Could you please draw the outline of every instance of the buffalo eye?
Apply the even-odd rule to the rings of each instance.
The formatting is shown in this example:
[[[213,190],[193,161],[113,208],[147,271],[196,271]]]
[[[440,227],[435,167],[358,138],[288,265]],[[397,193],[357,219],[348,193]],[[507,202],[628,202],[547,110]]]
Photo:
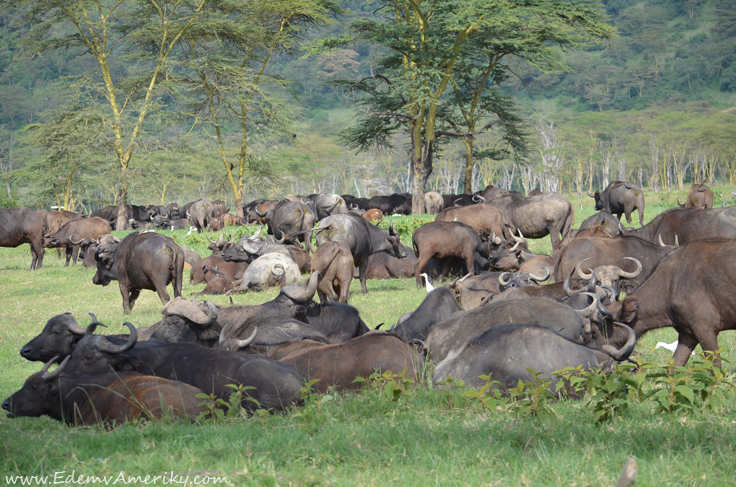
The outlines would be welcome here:
[[[516,283],[511,283],[506,287],[516,287]]]

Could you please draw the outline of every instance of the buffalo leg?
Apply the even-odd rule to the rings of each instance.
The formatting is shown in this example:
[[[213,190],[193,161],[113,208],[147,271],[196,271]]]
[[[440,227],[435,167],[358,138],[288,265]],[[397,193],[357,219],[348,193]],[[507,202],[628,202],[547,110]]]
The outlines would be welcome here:
[[[72,248],[72,252],[71,256],[72,256],[73,265],[76,265],[78,257],[79,251],[79,246],[73,246]]]
[[[368,292],[366,282],[367,269],[368,263],[368,258],[366,255],[363,259],[359,266],[359,278],[361,285],[361,294],[367,294]]]
[[[141,290],[139,289],[134,289],[130,291],[129,304],[129,308],[128,312],[130,312],[134,306],[136,301],[139,296]]]
[[[65,266],[63,267],[68,267],[71,259],[72,257],[73,247],[69,245],[65,247],[65,253],[66,259]]]
[[[554,223],[549,223],[547,227],[550,237],[550,239],[553,251],[557,250],[561,242],[560,237],[560,229],[555,228]]]
[[[41,244],[37,243],[35,245],[32,241],[30,244],[31,248],[32,258],[31,270],[40,269],[42,266],[43,259],[45,250]]]
[[[422,279],[421,275],[430,258],[432,258],[426,255],[423,256],[421,254],[415,266],[415,273],[417,289],[421,289],[422,285]]]
[[[631,224],[632,222],[631,214],[633,210],[631,209],[625,209],[625,216],[628,224]]]
[[[673,356],[675,366],[684,366],[689,359],[693,350],[698,343],[698,340],[692,335],[680,333],[678,337],[678,344]]]
[[[131,304],[130,295],[130,291],[126,286],[119,282],[119,286],[123,302],[124,314],[129,314],[132,308]]]

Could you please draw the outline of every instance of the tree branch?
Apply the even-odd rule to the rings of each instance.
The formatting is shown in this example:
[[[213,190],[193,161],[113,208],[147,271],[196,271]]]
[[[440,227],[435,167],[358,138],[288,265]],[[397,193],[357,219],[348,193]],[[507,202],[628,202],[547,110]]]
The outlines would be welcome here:
[[[459,133],[457,132],[436,132],[436,136],[442,136],[465,137],[472,137],[476,135],[480,134],[490,129],[496,124],[497,124],[503,121],[500,119],[490,122],[480,129],[476,131],[472,132]]]

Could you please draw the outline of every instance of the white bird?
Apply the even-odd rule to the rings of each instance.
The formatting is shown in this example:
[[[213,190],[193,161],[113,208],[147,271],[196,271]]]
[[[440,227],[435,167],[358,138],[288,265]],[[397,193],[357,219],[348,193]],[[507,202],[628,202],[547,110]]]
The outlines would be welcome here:
[[[424,277],[425,281],[426,290],[428,293],[434,290],[435,289],[433,285],[431,284],[427,274],[425,273],[423,273],[419,275],[423,277]]]
[[[664,348],[674,353],[678,345],[678,341],[671,342],[673,343],[657,342],[657,343],[654,349],[655,351],[659,348]],[[691,352],[691,355],[695,355],[695,352]]]
[[[186,234],[187,236],[192,234],[193,230],[196,230],[196,227],[192,226],[190,226],[190,228],[187,234]]]

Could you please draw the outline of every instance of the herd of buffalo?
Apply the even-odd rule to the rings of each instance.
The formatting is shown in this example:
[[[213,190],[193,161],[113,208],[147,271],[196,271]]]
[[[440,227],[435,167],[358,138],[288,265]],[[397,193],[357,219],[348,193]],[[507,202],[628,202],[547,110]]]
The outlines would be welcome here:
[[[46,365],[2,404],[9,416],[48,416],[74,424],[109,424],[168,414],[194,419],[202,410],[200,392],[228,399],[234,386],[244,386],[243,406],[282,410],[301,401],[304,381],[315,379],[317,391],[360,389],[353,379],[388,369],[420,382],[428,361],[433,362],[433,383],[443,383],[449,377],[475,387],[485,383],[479,376],[491,373],[503,389],[532,378],[529,368],[548,377],[562,367],[610,368],[629,358],[639,337],[655,328],[673,327],[679,335],[674,364],[684,365],[696,345],[715,352],[719,331],[736,328],[736,304],[731,291],[736,283],[736,207],[713,208],[713,192],[703,183],[693,185],[685,205],[665,211],[641,228],[625,228],[618,219],[637,210],[642,225],[645,205],[640,187],[618,180],[601,192],[590,193],[599,211],[573,230],[574,211],[570,202],[559,194],[534,192],[528,196],[491,186],[473,195],[426,194],[425,210],[438,216],[413,232],[412,247],[403,246],[392,221],[386,230],[373,223],[391,215],[411,212],[411,198],[404,193],[365,199],[329,194],[287,197],[280,201],[255,201],[243,206],[244,219],[232,216],[223,202],[202,200],[183,206],[127,207],[129,228],[143,230],[119,239],[110,233],[122,210],[113,206],[86,216],[64,211],[37,211],[27,208],[0,210],[0,247],[31,243],[32,269],[41,269],[45,247],[66,249],[67,266],[81,248],[85,265],[96,267],[95,284],[119,283],[125,313],[130,313],[141,290],[156,290],[163,305],[161,322],[139,329],[126,322],[129,334],[104,336],[93,333],[102,324],[95,318],[85,329],[68,313],[52,317],[41,333],[21,348],[20,355]],[[369,292],[365,280],[415,276],[418,287],[426,278],[427,296],[417,309],[401,317],[390,331],[369,330],[356,309],[348,304],[351,279],[358,277],[363,294]],[[222,230],[224,225],[262,224],[254,235],[209,241],[212,255],[203,258],[154,229]],[[280,286],[278,297],[259,305],[218,306],[197,296],[245,292]],[[183,274],[188,263],[191,283],[207,283],[193,301],[181,298]],[[553,255],[530,253],[527,239],[550,236]],[[451,284],[433,290],[429,280],[455,276]],[[175,300],[165,291],[172,282]]]

